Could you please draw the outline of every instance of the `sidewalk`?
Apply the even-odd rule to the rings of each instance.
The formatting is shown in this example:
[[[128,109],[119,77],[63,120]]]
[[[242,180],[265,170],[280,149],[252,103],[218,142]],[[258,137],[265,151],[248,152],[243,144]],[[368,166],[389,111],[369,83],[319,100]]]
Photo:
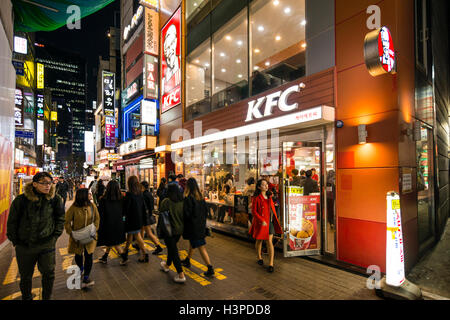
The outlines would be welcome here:
[[[438,295],[444,298],[450,299],[450,219],[449,219],[441,239],[434,248],[429,251],[416,265],[407,276],[408,280],[419,286],[424,292],[425,298],[429,292],[433,295]]]

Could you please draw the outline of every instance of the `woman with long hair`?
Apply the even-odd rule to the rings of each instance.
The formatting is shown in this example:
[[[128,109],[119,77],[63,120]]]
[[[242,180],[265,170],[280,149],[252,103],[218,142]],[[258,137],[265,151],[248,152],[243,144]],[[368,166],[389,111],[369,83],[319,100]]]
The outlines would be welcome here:
[[[150,219],[153,214],[154,206],[154,199],[152,194],[149,190],[149,183],[146,181],[141,182],[141,183],[144,200],[148,211],[146,216],[145,216],[143,229],[142,227],[141,231],[141,235],[144,239],[144,232],[146,232],[151,241],[156,245],[156,249],[151,253],[154,255],[160,254],[163,250],[160,245],[159,239],[153,234],[151,227]]]
[[[113,248],[121,255],[123,262],[124,258],[124,252],[119,245],[125,242],[125,232],[123,220],[123,199],[119,183],[115,180],[111,180],[107,185],[105,194],[99,199],[99,208],[100,220],[99,237],[97,245],[107,247],[104,255],[98,260],[102,263],[106,264],[110,250]]]
[[[183,198],[176,184],[169,184],[167,193],[168,197],[163,200],[160,206],[160,212],[168,211],[170,219],[172,234],[171,236],[165,236],[164,241],[167,247],[168,254],[167,257],[167,262],[161,262],[161,270],[167,273],[170,269],[169,268],[172,263],[173,262],[178,274],[174,279],[175,282],[180,283],[184,283],[186,280],[182,267],[177,246],[177,243],[183,233]]]
[[[167,182],[166,178],[161,178],[160,183],[157,190],[156,195],[157,193],[157,202],[158,200],[157,207],[159,208],[161,203],[165,198],[167,195]]]
[[[125,197],[123,205],[123,210],[125,218],[125,231],[127,234],[127,239],[123,258],[122,265],[128,263],[128,249],[134,237],[140,249],[140,258],[137,262],[148,262],[149,258],[145,248],[145,244],[141,236],[140,231],[144,224],[144,218],[146,215],[144,200],[141,190],[141,186],[137,177],[135,176],[129,177],[127,182],[128,186],[128,190]]]
[[[281,234],[282,230],[278,219],[273,201],[271,192],[268,191],[268,184],[266,180],[261,179],[257,182],[254,195],[252,201],[252,210],[253,220],[249,232],[256,241],[255,245],[257,253],[258,264],[262,266],[264,263],[261,255],[262,241],[265,240],[268,249],[269,257],[269,266],[268,271],[273,273],[274,269],[273,265],[274,261],[274,247],[272,242],[273,236],[276,233]]]
[[[69,240],[68,251],[69,254],[75,254],[75,260],[83,276],[82,285],[85,287],[94,285],[94,281],[90,280],[90,275],[93,264],[93,254],[95,250],[97,241],[94,239],[89,243],[83,245],[73,238],[72,231],[76,231],[82,229],[93,222],[98,231],[100,220],[97,208],[91,201],[92,195],[87,188],[77,189],[74,202],[66,213],[65,218],[65,227],[66,233],[70,236]]]
[[[209,256],[206,250],[206,243],[205,239],[206,235],[206,230],[207,208],[206,203],[199,189],[197,182],[194,178],[189,178],[187,181],[184,193],[184,203],[183,207],[184,217],[184,225],[183,238],[189,241],[190,245],[187,257],[182,262],[183,265],[189,268],[191,266],[190,262],[194,249],[198,248],[202,258],[208,268],[207,272],[204,273],[205,276],[213,276],[215,272],[211,264]]]

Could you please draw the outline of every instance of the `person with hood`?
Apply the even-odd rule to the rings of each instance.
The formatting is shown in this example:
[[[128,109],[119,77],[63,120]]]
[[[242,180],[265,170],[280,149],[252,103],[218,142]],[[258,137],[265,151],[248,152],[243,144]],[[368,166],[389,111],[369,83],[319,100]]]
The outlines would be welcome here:
[[[64,229],[65,215],[63,201],[60,196],[56,194],[52,176],[46,172],[39,172],[33,178],[32,182],[25,185],[24,189],[24,193],[15,198],[11,205],[7,225],[7,237],[12,243],[16,250],[16,256],[20,277],[20,288],[23,300],[32,300],[32,280],[36,263],[42,276],[42,300],[49,300],[51,297],[55,275],[55,248],[57,239],[60,237]]]
[[[144,240],[144,232],[146,232],[151,241],[155,244],[156,248],[152,253],[154,255],[160,255],[163,250],[160,244],[159,240],[153,232],[150,225],[156,223],[156,219],[154,219],[153,210],[154,212],[154,198],[152,193],[149,189],[149,183],[146,181],[141,182],[142,189],[142,193],[146,207],[147,211],[143,218],[144,224],[141,230],[141,236]]]
[[[65,181],[63,176],[61,176],[60,178],[59,176],[59,181],[56,186],[56,192],[63,200],[64,208],[66,203],[67,197],[67,195],[69,191],[69,186],[67,182]]]

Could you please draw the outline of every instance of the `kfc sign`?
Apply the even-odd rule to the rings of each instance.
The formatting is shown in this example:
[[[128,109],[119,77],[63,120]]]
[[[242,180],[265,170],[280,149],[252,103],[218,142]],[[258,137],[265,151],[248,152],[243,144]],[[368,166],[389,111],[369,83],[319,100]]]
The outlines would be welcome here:
[[[161,99],[162,101],[161,114],[169,110],[175,106],[181,103],[181,21],[181,8],[179,8],[163,28],[161,36],[162,41],[161,66]]]
[[[290,104],[289,106],[287,102],[290,95],[295,92],[300,92],[305,86],[304,82],[299,84],[288,88],[284,91],[279,91],[260,98],[259,99],[248,102],[248,110],[247,117],[245,121],[246,123],[255,119],[260,119],[272,115],[272,111],[273,107],[277,106],[281,111],[286,112],[294,110],[298,108],[298,103]],[[260,109],[265,103],[264,113],[262,114]]]
[[[366,35],[364,43],[364,53],[366,66],[370,74],[375,77],[376,76],[388,73],[396,73],[396,57],[394,49],[394,46],[391,34],[387,27],[383,27],[373,31]]]

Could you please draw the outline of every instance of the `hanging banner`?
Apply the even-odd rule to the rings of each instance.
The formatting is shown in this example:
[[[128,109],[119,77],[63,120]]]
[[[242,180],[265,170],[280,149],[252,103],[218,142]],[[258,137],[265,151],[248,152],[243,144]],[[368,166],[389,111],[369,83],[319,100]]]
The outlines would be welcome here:
[[[397,287],[402,285],[405,280],[404,260],[403,241],[400,202],[400,196],[395,192],[388,192],[387,197],[387,217],[386,246],[386,284]]]
[[[181,8],[179,8],[169,20],[163,28],[161,35],[162,48],[161,49],[161,98],[162,103],[161,110],[161,114],[181,103]]]
[[[37,63],[37,89],[44,89],[44,65],[39,63]]]
[[[23,98],[23,93],[22,89],[16,88],[15,93],[15,109],[14,113],[15,125],[17,127],[23,127],[24,125],[24,117]]]
[[[115,118],[113,117],[106,117],[105,120],[105,148],[114,148],[116,143],[115,134]]]
[[[115,95],[114,97],[115,89],[115,74],[111,72],[105,71],[102,72],[103,82],[103,89],[102,87],[103,95],[103,111],[105,116],[110,117],[114,117],[115,105]]]
[[[288,251],[300,251],[317,250],[318,248],[317,235],[317,210],[320,203],[320,196],[303,196],[303,187],[287,187],[289,230],[289,242]]]
[[[42,119],[44,116],[44,96],[41,94],[37,94],[36,97],[36,104],[37,114],[37,118]]]
[[[159,52],[159,14],[155,10],[145,7],[145,23],[144,46],[144,53],[153,55],[157,56]]]
[[[144,61],[144,75],[143,79],[144,97],[146,99],[158,99],[158,59],[155,57],[146,54]]]

